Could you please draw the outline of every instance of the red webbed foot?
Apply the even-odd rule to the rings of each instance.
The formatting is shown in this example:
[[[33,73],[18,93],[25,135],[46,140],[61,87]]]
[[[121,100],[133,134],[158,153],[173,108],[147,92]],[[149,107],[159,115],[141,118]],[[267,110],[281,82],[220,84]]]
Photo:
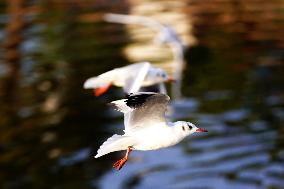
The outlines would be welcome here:
[[[113,168],[117,168],[115,169],[119,170],[123,167],[127,160],[125,157],[117,161],[113,164]]]
[[[114,168],[117,168],[117,170],[120,170],[124,165],[127,161],[128,159],[129,154],[132,150],[132,147],[129,146],[125,155],[123,158],[115,162],[113,165]]]
[[[105,93],[112,85],[112,83],[110,83],[110,84],[104,87],[96,88],[93,90],[95,96],[99,96]]]

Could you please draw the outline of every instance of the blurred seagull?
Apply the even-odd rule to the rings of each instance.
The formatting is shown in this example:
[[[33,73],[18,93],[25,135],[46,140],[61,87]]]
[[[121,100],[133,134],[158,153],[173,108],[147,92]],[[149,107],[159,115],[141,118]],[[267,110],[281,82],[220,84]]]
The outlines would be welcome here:
[[[132,24],[145,26],[153,29],[157,31],[157,35],[154,41],[160,44],[171,43],[177,43],[183,46],[182,42],[178,36],[175,30],[168,25],[163,24],[151,18],[143,16],[129,15],[119,14],[109,13],[104,15],[104,20],[108,22],[118,23],[123,24]]]
[[[128,15],[108,13],[109,14],[105,14],[104,19],[105,21],[110,22],[124,24],[133,24],[145,26],[153,29],[157,32],[157,36],[155,37],[154,41],[159,44],[168,44],[170,47],[174,56],[174,63],[175,63],[173,76],[176,81],[173,87],[172,88],[172,94],[175,100],[181,98],[181,87],[182,73],[185,67],[184,56],[184,51],[185,47],[182,42],[177,33],[173,28],[168,25],[163,24],[151,18],[143,16]]]
[[[128,159],[129,153],[133,150],[154,150],[167,147],[172,146],[178,143],[187,136],[196,132],[208,132],[204,129],[198,128],[192,123],[183,121],[171,122],[167,122],[165,116],[167,105],[170,99],[167,95],[158,93],[148,92],[138,92],[140,93],[130,94],[124,99],[111,102],[110,105],[114,107],[118,111],[124,113],[124,124],[125,126],[124,135],[114,135],[105,141],[100,147],[95,158],[97,158],[109,153],[116,151],[126,150],[125,156],[121,159],[114,163],[113,167],[117,168],[119,170],[121,169]]]
[[[114,69],[95,77],[90,78],[85,81],[84,86],[85,89],[94,89],[95,96],[99,96],[106,92],[110,87],[110,86],[114,85],[119,87],[123,87],[124,91],[128,94],[131,93],[138,92],[142,86],[150,86],[155,84],[159,84],[159,88],[160,92],[166,94],[166,90],[163,82],[174,81],[173,79],[169,77],[165,71],[159,68],[154,67],[148,62],[142,62],[123,67]]]

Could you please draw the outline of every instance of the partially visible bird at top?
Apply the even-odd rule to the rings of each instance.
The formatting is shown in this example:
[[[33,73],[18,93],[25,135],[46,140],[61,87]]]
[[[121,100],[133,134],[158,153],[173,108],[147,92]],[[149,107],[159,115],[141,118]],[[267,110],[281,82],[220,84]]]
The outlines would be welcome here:
[[[132,15],[118,14],[112,13],[108,13],[104,15],[103,19],[108,22],[118,23],[123,24],[133,24],[145,26],[151,28],[157,32],[156,38],[154,40],[155,42],[160,44],[167,43],[178,43],[182,46],[183,46],[182,42],[175,30],[170,26],[159,22],[152,18],[144,16]]]
[[[97,158],[112,152],[126,150],[125,156],[121,159],[115,162],[113,166],[119,170],[124,166],[128,159],[129,155],[132,150],[140,150],[144,151],[149,150],[155,150],[175,145],[189,135],[198,132],[207,132],[207,130],[196,127],[194,124],[184,121],[170,122],[166,121],[165,114],[169,100],[170,100],[169,96],[164,94],[149,92],[139,92],[137,93],[128,95],[125,99],[114,101],[109,104],[119,111],[124,113],[124,125],[125,127],[123,135],[118,135],[116,134],[106,140],[100,147],[95,158]]]
[[[149,62],[142,62],[123,67],[114,69],[100,75],[96,77],[92,77],[86,80],[84,84],[84,89],[93,89],[95,96],[99,96],[106,92],[109,88],[113,85],[120,87],[123,87],[125,93],[129,94],[139,91],[141,87],[149,86],[159,84],[159,92],[166,94],[167,93],[163,82],[167,82],[174,81],[163,69],[152,66]]]

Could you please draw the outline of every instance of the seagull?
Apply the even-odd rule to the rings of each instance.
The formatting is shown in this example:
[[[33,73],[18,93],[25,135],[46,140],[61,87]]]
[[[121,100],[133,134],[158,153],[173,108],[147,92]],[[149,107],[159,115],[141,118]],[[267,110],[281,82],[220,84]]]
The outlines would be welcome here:
[[[176,81],[172,89],[172,94],[175,99],[180,99],[182,95],[181,90],[183,74],[183,70],[185,69],[186,65],[184,59],[184,51],[186,47],[183,43],[176,31],[169,25],[163,24],[149,17],[143,16],[131,15],[108,13],[104,15],[103,19],[108,22],[124,24],[131,24],[144,26],[153,29],[157,33],[155,37],[154,42],[158,44],[168,44],[173,54],[174,58],[174,71],[173,75]]]
[[[99,148],[95,157],[97,158],[112,152],[126,150],[126,153],[124,157],[114,163],[113,167],[120,170],[128,160],[129,155],[132,150],[139,150],[143,151],[150,150],[155,150],[175,145],[185,138],[187,136],[196,132],[207,132],[207,130],[199,128],[192,123],[184,121],[170,122],[166,121],[165,114],[170,97],[165,94],[150,92],[137,92],[139,93],[130,94],[124,99],[113,101],[109,104],[116,110],[124,113],[124,125],[125,127],[123,135],[118,135],[116,134],[106,140]]]
[[[182,45],[183,45],[182,42],[177,33],[171,26],[164,24],[161,23],[149,17],[143,16],[132,15],[118,14],[112,13],[108,13],[104,15],[103,19],[108,22],[124,24],[129,24],[140,25],[145,26],[151,28],[157,32],[156,39],[155,37],[154,41],[159,44],[174,43],[178,43]]]
[[[106,92],[109,88],[113,85],[120,87],[123,87],[124,91],[128,94],[138,92],[142,86],[150,86],[155,84],[159,84],[159,91],[165,94],[167,93],[163,82],[169,82],[175,80],[169,77],[163,69],[152,66],[149,62],[142,62],[123,67],[114,69],[100,75],[96,77],[92,77],[86,80],[84,84],[84,89],[93,89],[95,96],[99,96]]]

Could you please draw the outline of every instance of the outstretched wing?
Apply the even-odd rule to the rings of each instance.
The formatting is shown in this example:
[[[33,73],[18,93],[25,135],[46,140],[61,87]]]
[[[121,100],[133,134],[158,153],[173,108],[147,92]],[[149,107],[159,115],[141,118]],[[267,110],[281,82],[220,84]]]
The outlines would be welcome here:
[[[155,126],[157,124],[166,122],[165,114],[170,97],[164,94],[149,92],[141,92],[137,93],[128,95],[126,99],[111,102],[110,104],[114,106],[116,110],[123,112],[124,116],[125,132],[131,132],[142,128]]]
[[[163,27],[163,25],[157,21],[151,18],[143,16],[128,15],[120,14],[108,13],[107,15],[106,13],[103,19],[108,22],[118,23],[125,24],[133,24],[142,25],[144,26],[149,27],[158,31],[162,29]]]
[[[150,68],[150,63],[146,62],[142,62],[131,66],[130,68],[129,66],[129,73],[125,73],[128,74],[132,74],[132,77],[128,77],[128,78],[125,83],[124,90],[127,94],[132,93],[138,92],[141,87],[146,76]]]

